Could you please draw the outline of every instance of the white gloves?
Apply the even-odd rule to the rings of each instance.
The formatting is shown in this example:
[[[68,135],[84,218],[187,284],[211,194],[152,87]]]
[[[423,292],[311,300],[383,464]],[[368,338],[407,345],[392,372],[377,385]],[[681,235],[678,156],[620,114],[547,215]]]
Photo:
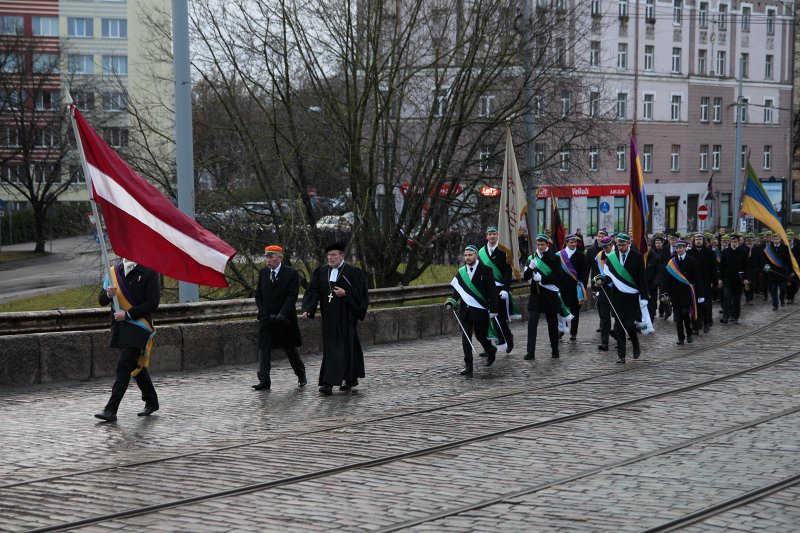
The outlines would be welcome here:
[[[697,302],[701,304],[704,303],[705,299],[701,297],[702,298],[698,298]]]
[[[489,316],[490,314],[490,319],[496,319],[498,317],[498,313],[491,313],[490,311]]]
[[[533,275],[533,280],[537,282],[540,282],[542,279],[542,277],[540,273],[539,272],[535,272]]]
[[[503,290],[501,291],[500,291],[499,295],[502,300],[507,300],[509,296],[509,294],[507,291]]]
[[[648,300],[646,299],[640,299],[640,305],[646,305],[648,304]]]
[[[528,266],[529,269],[533,270],[536,266],[535,260],[534,262],[532,259]]]

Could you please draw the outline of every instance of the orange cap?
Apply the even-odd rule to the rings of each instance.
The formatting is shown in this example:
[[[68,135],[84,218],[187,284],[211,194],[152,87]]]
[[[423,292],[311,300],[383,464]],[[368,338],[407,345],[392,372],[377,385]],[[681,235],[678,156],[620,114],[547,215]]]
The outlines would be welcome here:
[[[283,248],[277,245],[270,245],[265,247],[265,254],[267,255],[276,254],[283,255],[284,250],[283,249]]]

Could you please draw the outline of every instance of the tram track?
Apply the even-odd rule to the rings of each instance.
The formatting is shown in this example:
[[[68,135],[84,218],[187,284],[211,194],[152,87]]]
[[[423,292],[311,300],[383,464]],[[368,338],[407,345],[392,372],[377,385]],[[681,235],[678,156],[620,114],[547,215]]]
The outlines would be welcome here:
[[[367,460],[359,461],[296,475],[232,488],[185,498],[176,499],[158,504],[136,507],[116,512],[29,530],[33,532],[55,531],[80,527],[155,513],[164,510],[222,498],[247,494],[322,478],[355,470],[371,468],[407,459],[429,455],[520,432],[564,423],[658,399],[698,389],[712,384],[726,381],[796,359],[800,355],[799,351],[740,370],[694,383],[669,389],[619,402],[541,421],[523,424],[445,443]],[[735,428],[728,428],[698,438],[702,440],[736,430]],[[770,417],[774,418],[792,413],[800,408],[793,408]],[[400,526],[390,528],[385,531],[395,531],[399,528],[406,528],[413,524],[405,523]],[[764,422],[767,417],[746,423],[746,426]],[[691,445],[693,441],[679,443],[677,449]],[[493,504],[489,501],[477,504],[476,508]],[[667,448],[649,454],[667,453],[671,449]],[[716,346],[729,344],[738,340],[733,338]],[[623,462],[627,464],[644,458],[640,457]],[[458,508],[449,514],[457,514],[465,511]],[[543,489],[534,487],[525,490],[532,492]],[[437,516],[418,523],[441,518]],[[711,347],[704,347],[701,351],[707,351]],[[606,465],[602,469],[612,468]],[[592,474],[584,473],[581,477]],[[513,497],[505,494],[504,498]],[[567,482],[562,480],[557,483]]]
[[[631,366],[543,386],[520,388],[500,394],[485,395],[467,400],[438,405],[431,407],[383,416],[369,418],[317,429],[250,441],[243,443],[207,449],[186,453],[169,455],[153,459],[106,466],[10,483],[0,485],[0,492],[5,490],[64,479],[73,478],[106,472],[124,470],[209,454],[214,454],[289,439],[320,434],[393,420],[412,417],[465,406],[527,394],[541,392],[583,383],[601,378],[632,372],[643,372],[652,367],[732,345],[757,333],[800,314],[799,310],[780,317],[769,324],[748,332],[688,351],[682,352],[658,361],[649,361],[644,365]]]

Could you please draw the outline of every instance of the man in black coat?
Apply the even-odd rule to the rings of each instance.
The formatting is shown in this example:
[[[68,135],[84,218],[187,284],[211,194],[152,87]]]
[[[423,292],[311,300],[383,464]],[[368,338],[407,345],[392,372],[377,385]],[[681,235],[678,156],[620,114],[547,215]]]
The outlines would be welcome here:
[[[359,384],[357,379],[365,376],[364,357],[357,331],[357,323],[365,319],[368,307],[368,294],[367,285],[362,270],[345,262],[345,243],[337,242],[325,248],[327,265],[320,266],[314,271],[302,302],[303,318],[313,319],[319,304],[322,316],[322,337],[323,356],[319,378],[319,392],[326,396],[331,396],[333,385],[338,385],[340,391],[348,391]]]
[[[558,343],[559,339],[558,330],[558,316],[561,311],[561,301],[559,291],[559,285],[564,275],[559,260],[549,247],[549,237],[545,234],[539,234],[536,238],[536,252],[531,256],[523,274],[524,280],[532,280],[528,307],[529,313],[527,353],[524,359],[531,360],[535,358],[535,352],[538,324],[541,314],[545,314],[551,349],[551,358],[559,358]]]
[[[464,251],[464,257],[465,265],[459,268],[451,283],[454,289],[453,295],[445,303],[446,307],[453,309],[458,305],[457,313],[462,329],[462,344],[465,366],[460,375],[470,376],[473,372],[473,353],[474,349],[471,341],[473,333],[487,355],[486,366],[491,366],[495,362],[497,349],[492,345],[488,338],[489,320],[496,320],[498,313],[498,295],[495,286],[493,273],[490,267],[482,264],[478,258],[478,248],[474,245],[467,245]]]
[[[768,275],[769,291],[772,300],[773,310],[777,310],[780,302],[780,307],[784,307],[785,303],[787,282],[790,280],[790,274],[792,267],[789,250],[787,246],[783,244],[780,236],[776,234],[771,236],[771,243],[767,244],[764,250],[765,260],[765,267],[769,265]]]
[[[586,285],[588,281],[589,268],[586,256],[578,250],[578,242],[577,235],[572,235],[565,236],[565,248],[558,252],[560,264],[563,272],[562,280],[559,286],[562,299],[564,303],[569,309],[573,317],[570,324],[570,340],[575,342],[578,329],[581,306],[586,297]]]
[[[608,255],[614,252],[614,243],[611,237],[605,236],[598,239],[600,247],[598,253],[587,258],[591,265],[590,273],[592,280],[594,293],[599,320],[599,329],[601,342],[598,346],[598,350],[603,351],[608,351],[609,347],[609,338],[613,333],[611,327],[611,307],[608,290],[600,290],[604,283],[604,266],[607,260]]]
[[[662,277],[662,272],[664,266],[662,252],[664,240],[661,236],[655,236],[649,249],[646,258],[645,279],[651,294],[651,297],[648,302],[648,311],[650,315],[651,321],[654,320],[656,309],[659,305],[659,300],[658,295]],[[659,316],[663,317],[666,311],[662,308],[659,312]]]
[[[745,238],[745,242],[744,251],[747,259],[744,292],[746,305],[753,305],[754,295],[759,289],[758,283],[762,273],[763,263],[763,250],[755,242],[755,237],[753,233],[748,233]]]
[[[109,400],[101,413],[94,416],[108,422],[116,421],[118,408],[130,382],[130,377],[134,378],[141,392],[145,407],[137,416],[148,416],[159,409],[159,401],[147,368],[154,332],[151,314],[157,309],[160,302],[160,284],[158,275],[155,271],[123,258],[121,263],[111,268],[98,297],[99,305],[106,306],[112,303],[112,333],[110,347],[120,349],[116,370],[116,377]]]
[[[271,349],[282,347],[298,380],[298,387],[304,387],[307,383],[305,367],[296,348],[302,344],[295,307],[299,292],[299,275],[297,271],[282,264],[284,249],[277,245],[270,245],[265,248],[265,259],[267,266],[260,270],[255,296],[255,301],[258,309],[259,335],[258,341],[259,353],[259,368],[257,372],[259,383],[252,386],[256,390],[269,390],[271,385],[270,373],[271,367]]]
[[[723,290],[723,316],[720,322],[725,323],[732,319],[733,324],[737,324],[740,317],[742,289],[747,279],[748,273],[747,263],[748,259],[746,246],[739,246],[739,235],[731,235],[730,246],[722,252],[722,257],[720,263],[720,278],[718,284]]]
[[[510,354],[514,345],[513,335],[509,327],[509,312],[512,308],[513,293],[511,293],[512,267],[508,260],[507,255],[498,245],[498,232],[496,226],[488,226],[486,233],[487,244],[479,250],[478,261],[492,270],[497,293],[499,298],[498,305],[498,315],[495,327],[499,324],[502,338],[506,345],[505,352]]]
[[[800,263],[800,240],[796,239],[793,231],[791,229],[786,231],[790,246],[789,249],[790,254]],[[795,276],[792,281],[788,282],[788,286],[786,296],[786,301],[788,305],[794,305],[795,296],[800,288],[800,281]],[[788,269],[791,273],[793,270],[793,265]]]
[[[641,354],[637,328],[635,322],[642,319],[640,301],[647,301],[649,297],[645,276],[645,265],[643,255],[630,248],[631,236],[620,232],[617,236],[617,250],[607,255],[606,270],[607,284],[612,285],[610,296],[613,314],[615,318],[614,331],[617,342],[617,363],[626,363],[626,337],[631,339],[633,350],[633,358],[638,359]]]
[[[699,289],[703,295],[711,295],[718,283],[719,275],[719,267],[715,252],[711,250],[709,244],[702,233],[698,233],[693,237],[692,248],[685,252],[697,262],[703,287]],[[694,334],[698,334],[700,328],[705,333],[709,333],[709,328],[713,326],[712,298],[708,297],[703,303],[698,305],[698,320],[693,324]]]
[[[682,240],[676,240],[674,244],[675,250],[675,255],[666,266],[664,275],[665,291],[670,297],[674,311],[678,338],[677,344],[683,345],[685,340],[689,343],[693,342],[692,318],[697,311],[697,307],[705,301],[703,290],[703,285],[697,261],[687,254],[687,242]]]

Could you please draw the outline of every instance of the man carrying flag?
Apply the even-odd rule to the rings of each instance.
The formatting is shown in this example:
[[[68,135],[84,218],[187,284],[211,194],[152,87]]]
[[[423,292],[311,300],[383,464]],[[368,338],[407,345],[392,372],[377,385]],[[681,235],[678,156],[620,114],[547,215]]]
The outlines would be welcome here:
[[[588,266],[586,256],[577,251],[578,240],[576,234],[571,234],[565,237],[566,247],[558,252],[558,257],[564,274],[560,286],[560,290],[563,302],[570,310],[572,318],[570,325],[570,340],[575,342],[579,324],[580,308],[586,298],[586,283],[588,279]]]
[[[789,268],[791,257],[788,246],[782,244],[780,235],[773,234],[771,242],[766,245],[764,252],[766,263],[764,268],[768,275],[769,292],[772,300],[772,307],[775,312],[778,308],[778,305],[783,308],[785,305],[787,282],[792,280],[789,274]]]
[[[704,303],[703,285],[699,268],[696,260],[687,254],[687,242],[683,240],[675,240],[675,254],[666,265],[664,278],[665,284],[665,292],[669,295],[672,302],[678,337],[677,345],[683,345],[685,340],[689,343],[693,343],[693,321],[697,320],[699,316],[698,306]]]
[[[512,270],[506,254],[498,245],[498,228],[494,226],[488,226],[486,232],[487,244],[479,250],[478,256],[481,263],[492,270],[495,286],[499,296],[497,323],[490,323],[490,336],[496,337],[499,345],[505,345],[506,354],[513,350],[513,336],[508,324],[510,316],[521,314],[517,311],[510,285],[511,284]],[[481,356],[487,355],[484,351]]]
[[[459,268],[451,283],[454,289],[453,295],[445,301],[445,306],[453,310],[460,301],[460,305],[456,314],[462,333],[462,344],[464,355],[465,366],[460,375],[471,376],[473,373],[473,352],[472,337],[473,333],[485,351],[488,355],[486,366],[491,366],[495,361],[497,349],[492,344],[487,337],[490,320],[496,320],[498,313],[497,292],[494,281],[493,271],[478,260],[478,248],[474,245],[467,245],[464,251],[465,265]]]
[[[536,251],[529,259],[529,263],[523,274],[525,280],[532,280],[528,307],[529,313],[527,353],[524,359],[529,360],[535,359],[535,352],[538,324],[541,314],[545,314],[551,349],[551,358],[559,358],[558,342],[559,338],[558,315],[562,310],[563,304],[560,297],[558,285],[563,277],[563,273],[559,260],[549,248],[549,237],[545,234],[539,234],[536,238]]]

